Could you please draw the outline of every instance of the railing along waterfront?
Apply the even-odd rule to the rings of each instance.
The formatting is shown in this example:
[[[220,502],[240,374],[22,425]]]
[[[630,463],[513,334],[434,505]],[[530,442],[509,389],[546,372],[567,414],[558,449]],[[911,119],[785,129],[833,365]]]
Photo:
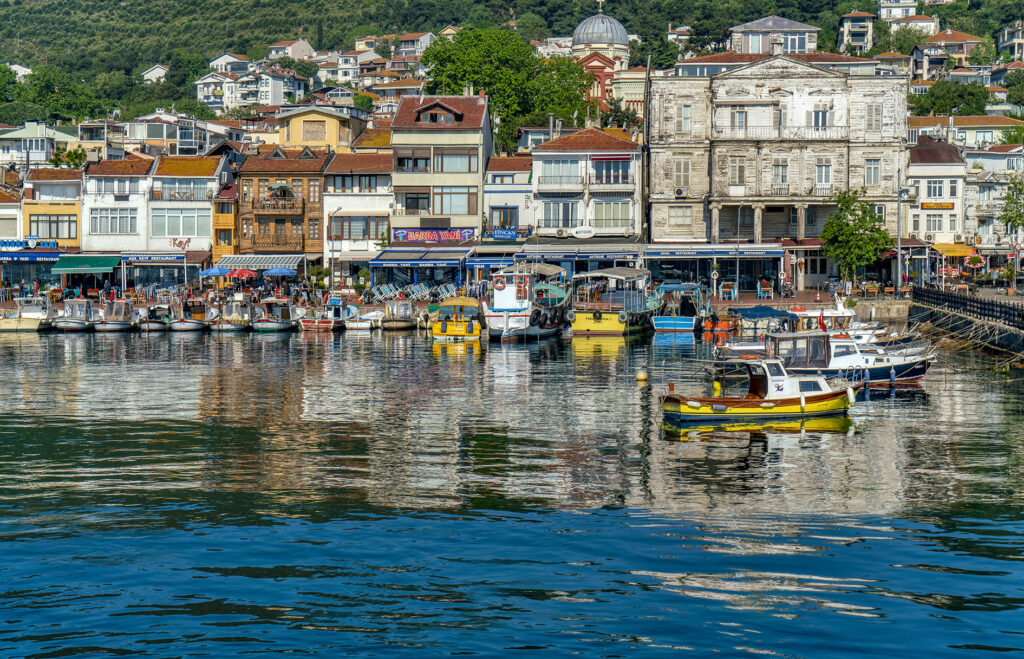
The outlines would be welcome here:
[[[913,286],[912,291],[912,299],[916,302],[921,302],[945,310],[951,311],[985,320],[997,321],[1018,329],[1024,330],[1024,304],[1002,302],[970,294],[954,293],[917,286]]]

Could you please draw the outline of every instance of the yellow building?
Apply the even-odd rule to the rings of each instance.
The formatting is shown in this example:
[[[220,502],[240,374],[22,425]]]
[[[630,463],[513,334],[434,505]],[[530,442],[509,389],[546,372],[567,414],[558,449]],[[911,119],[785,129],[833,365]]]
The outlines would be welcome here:
[[[366,121],[362,117],[366,113],[353,107],[341,106],[336,107],[316,106],[291,108],[278,114],[278,143],[284,147],[306,147],[324,149],[329,148],[339,152],[349,152],[352,143],[366,127]]]
[[[212,219],[212,226],[214,237],[212,250],[213,262],[216,263],[221,256],[238,254],[237,237],[237,220],[238,216],[237,193],[237,184],[224,186],[215,198]]]
[[[81,201],[82,169],[33,169],[25,183],[22,207],[23,228],[26,238],[41,240],[57,240],[60,248],[81,247]]]

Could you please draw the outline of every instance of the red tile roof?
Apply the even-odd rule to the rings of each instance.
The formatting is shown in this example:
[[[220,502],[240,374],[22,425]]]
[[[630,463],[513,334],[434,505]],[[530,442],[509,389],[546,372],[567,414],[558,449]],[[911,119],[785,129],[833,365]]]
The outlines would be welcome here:
[[[926,39],[925,42],[930,43],[955,43],[972,41],[979,42],[983,41],[982,38],[954,30],[948,29]]]
[[[227,200],[236,199],[237,197],[238,188],[237,184],[225,185],[216,195],[216,199]]]
[[[392,154],[375,154],[371,153],[361,154],[347,154],[337,153],[325,171],[329,173],[390,173],[393,168]]]
[[[399,105],[392,122],[392,129],[457,130],[490,128],[484,126],[484,118],[487,107],[487,98],[482,96],[404,96],[399,101]],[[439,124],[421,123],[416,120],[418,112],[435,105],[441,105],[453,111],[458,115],[454,124]]]
[[[874,14],[857,10],[859,11],[854,11],[844,15],[840,18],[872,17],[876,16]]]
[[[411,78],[401,78],[403,79],[394,80],[374,85],[373,84],[373,89],[391,88],[419,88],[423,86],[424,82]]]
[[[631,141],[612,135],[605,131],[595,128],[588,128],[544,142],[534,147],[534,152],[603,152],[607,151],[620,152],[631,152],[639,150],[639,145]]]
[[[952,116],[953,126],[958,128],[971,127],[1001,127],[1024,126],[1024,121],[1000,115],[975,115],[971,116]],[[939,126],[950,126],[950,116],[929,116],[927,117],[908,117],[908,128],[915,128]]]
[[[498,156],[492,156],[488,161],[486,171],[503,172],[515,172],[530,171],[532,168],[532,157],[527,156],[512,156],[508,157]]]
[[[924,15],[912,15],[895,19],[890,22],[934,22],[935,20],[933,17]]]
[[[47,168],[43,169],[31,169],[28,179],[30,181],[68,181],[81,179],[82,173],[82,169],[52,169]]]
[[[890,51],[890,52],[883,53],[875,56],[876,59],[909,59],[910,57],[901,53],[895,52]]]
[[[1016,144],[1003,144],[999,145],[994,145],[990,146],[985,149],[986,151],[1003,153],[1012,152],[1021,148],[1022,145]]]
[[[296,40],[289,41],[284,41],[276,43],[271,45],[271,48],[278,47],[287,47],[292,45],[296,43]]]
[[[161,156],[158,161],[154,176],[210,177],[215,177],[221,158],[214,156]]]
[[[329,157],[327,151],[317,150],[311,150],[314,158],[298,158],[304,149],[280,149],[287,158],[281,159],[268,157],[278,149],[274,146],[261,147],[258,155],[251,155],[246,158],[239,170],[241,174],[258,173],[263,172],[272,173],[276,172],[315,173],[323,171]]]
[[[985,88],[991,93],[1008,92],[1007,88],[1000,86],[989,86]]]
[[[20,202],[20,196],[0,190],[0,204],[14,204]]]
[[[368,128],[361,133],[352,144],[352,148],[358,149],[361,148],[383,148],[391,146],[391,130],[388,128]]]
[[[404,34],[399,37],[400,40],[413,40],[418,39],[426,35],[428,33],[424,33],[410,33]]]
[[[92,176],[146,176],[153,161],[131,159],[133,160],[103,160],[99,162],[88,165],[86,171],[87,175]]]

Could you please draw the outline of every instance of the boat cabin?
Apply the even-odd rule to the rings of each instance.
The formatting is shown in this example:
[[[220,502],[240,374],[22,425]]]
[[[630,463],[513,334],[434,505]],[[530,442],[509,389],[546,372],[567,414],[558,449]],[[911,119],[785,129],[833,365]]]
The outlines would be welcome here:
[[[201,321],[205,321],[207,314],[205,300],[201,298],[191,298],[172,305],[172,312],[174,317],[178,319],[187,319]]]
[[[819,331],[803,333],[797,332],[767,334],[765,338],[766,354],[779,360],[787,367],[794,368],[828,368],[830,360],[830,338],[828,333]]]
[[[647,307],[647,285],[650,279],[649,270],[619,267],[599,270],[577,274],[572,278],[573,290],[572,305],[574,310],[610,312],[624,311],[628,312],[645,311]]]
[[[756,399],[775,400],[803,395],[812,395],[832,391],[826,378],[820,375],[796,375],[788,373],[782,360],[774,359],[769,359],[755,362],[746,362],[749,378],[749,387],[746,399]]]
[[[95,309],[91,301],[84,299],[72,299],[64,302],[64,318],[72,318],[92,321],[95,317]]]
[[[846,331],[850,329],[855,318],[855,312],[851,309],[842,308],[838,309],[834,308],[817,310],[809,310],[799,307],[795,307],[788,312],[789,328],[795,332],[819,331],[823,328],[828,331]]]
[[[264,298],[261,302],[267,312],[267,317],[280,320],[287,321],[297,320],[300,314],[296,314],[290,300],[286,298]]]
[[[134,320],[134,310],[130,302],[124,299],[120,299],[107,302],[103,311],[103,320],[107,322],[130,322]]]
[[[454,297],[444,300],[438,309],[437,314],[437,319],[441,321],[454,320],[474,320],[481,321],[484,317],[478,300],[474,298],[462,297]]]
[[[53,316],[54,310],[48,298],[44,296],[38,296],[34,297],[20,297],[15,299],[17,313],[16,315],[21,317],[44,318],[48,318]]]
[[[385,319],[392,319],[411,320],[415,318],[414,310],[412,302],[408,300],[388,300],[385,304]]]
[[[557,286],[541,282],[547,278],[562,278],[565,274],[565,270],[559,266],[538,262],[523,262],[504,269],[492,277],[492,294],[490,312],[517,312],[530,311],[535,301],[547,307],[556,306],[564,300],[565,291]]]
[[[687,317],[694,317],[710,315],[710,304],[711,294],[710,289],[698,283],[663,283],[655,288],[655,297],[663,303],[665,315]]]

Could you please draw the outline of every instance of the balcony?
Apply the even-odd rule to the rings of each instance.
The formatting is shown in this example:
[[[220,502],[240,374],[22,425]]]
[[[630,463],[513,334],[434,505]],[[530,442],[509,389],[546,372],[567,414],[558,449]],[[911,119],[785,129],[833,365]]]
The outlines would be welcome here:
[[[771,196],[790,196],[790,186],[787,184],[773,184],[771,188]]]
[[[392,215],[401,216],[415,216],[430,215],[430,209],[409,208],[397,208],[392,211]]]
[[[538,191],[577,191],[582,192],[583,188],[583,176],[539,176],[537,185]]]
[[[618,175],[614,176],[600,175],[592,175],[589,180],[590,189],[597,191],[606,190],[614,190],[631,191],[635,186],[635,178],[631,175]]]
[[[829,184],[816,184],[813,188],[812,193],[814,196],[823,197],[831,197],[833,194],[833,185]]]
[[[848,126],[829,126],[825,127],[805,126],[757,126],[735,127],[727,126],[721,127],[715,126],[712,131],[712,138],[726,140],[845,140],[848,136]]]
[[[256,215],[271,215],[276,217],[291,216],[300,216],[304,215],[306,208],[305,200],[292,198],[290,199],[254,199],[252,206],[252,212]]]
[[[289,233],[281,234],[272,233],[268,235],[242,236],[238,244],[240,251],[248,251],[257,252],[262,251],[273,252],[277,251],[292,252],[302,252],[306,251],[307,242],[303,236]]]
[[[210,201],[213,197],[213,189],[172,190],[152,189],[150,195],[151,200],[178,201]]]

